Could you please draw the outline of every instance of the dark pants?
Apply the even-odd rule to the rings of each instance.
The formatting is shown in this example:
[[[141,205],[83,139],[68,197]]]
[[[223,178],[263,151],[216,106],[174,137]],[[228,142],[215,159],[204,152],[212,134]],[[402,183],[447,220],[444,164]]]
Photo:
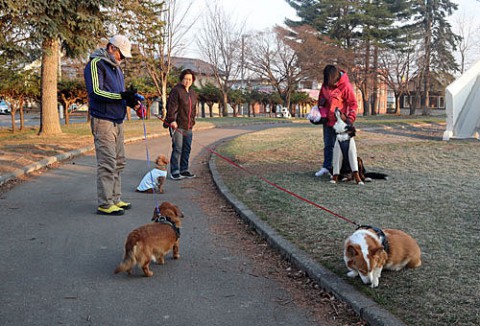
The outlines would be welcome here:
[[[324,125],[323,127],[324,149],[324,158],[323,167],[331,171],[332,171],[333,149],[335,144],[336,138],[336,136],[334,128]]]
[[[189,160],[191,149],[191,145],[193,137],[193,133],[191,129],[189,130],[185,130],[179,128],[175,130],[169,129],[172,137],[172,152],[170,160],[170,170],[171,174],[177,174],[189,171]]]

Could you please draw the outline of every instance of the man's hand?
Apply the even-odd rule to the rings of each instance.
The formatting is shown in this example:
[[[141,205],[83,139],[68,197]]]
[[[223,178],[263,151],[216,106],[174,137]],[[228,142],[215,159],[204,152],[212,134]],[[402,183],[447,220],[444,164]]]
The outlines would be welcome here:
[[[121,98],[126,101],[126,105],[132,108],[134,108],[138,105],[138,101],[136,97],[137,91],[138,90],[134,88],[132,84],[126,91],[122,92],[120,92]]]
[[[146,107],[140,102],[136,102],[138,103],[133,109],[135,110],[136,114],[140,119],[144,119],[146,117],[147,113]]]

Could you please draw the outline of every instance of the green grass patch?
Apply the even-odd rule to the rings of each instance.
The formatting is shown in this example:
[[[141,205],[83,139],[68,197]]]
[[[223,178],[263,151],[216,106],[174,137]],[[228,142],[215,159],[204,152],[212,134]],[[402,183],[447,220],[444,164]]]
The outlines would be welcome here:
[[[376,127],[380,119],[375,119],[375,124],[365,121],[357,137],[358,150],[369,171],[388,173],[389,181],[377,180],[360,187],[352,183],[330,184],[328,180],[315,178],[313,173],[321,167],[323,142],[321,127],[302,124],[270,129],[241,136],[223,145],[218,150],[248,169],[251,173],[239,171],[221,160],[217,160],[218,168],[230,190],[260,217],[299,247],[304,249],[316,260],[352,284],[410,325],[479,325],[480,321],[478,306],[480,256],[480,184],[478,175],[478,159],[480,155],[480,144],[476,141],[440,141],[444,127],[437,125],[436,117],[428,120],[430,126],[423,126],[425,119],[416,117],[405,128],[403,119],[390,123],[386,129]],[[422,250],[423,263],[421,268],[396,272],[384,271],[378,288],[372,289],[364,285],[359,278],[352,280],[347,278],[343,258],[343,241],[356,229],[353,225],[271,186],[259,179],[259,175],[357,223],[373,225],[383,228],[399,228],[411,234],[418,242]]]

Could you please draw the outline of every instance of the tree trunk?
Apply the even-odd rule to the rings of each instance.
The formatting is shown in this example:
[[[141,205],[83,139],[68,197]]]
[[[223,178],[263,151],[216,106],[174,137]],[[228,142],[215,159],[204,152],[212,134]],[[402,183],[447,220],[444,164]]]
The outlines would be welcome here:
[[[378,47],[376,44],[374,47],[374,54],[373,61],[374,59],[373,66],[373,71],[372,75],[373,81],[372,102],[372,107],[371,109],[372,115],[377,115],[379,110],[378,109],[379,105],[378,100],[378,74],[377,76],[378,70]]]
[[[423,72],[423,90],[421,98],[421,106],[423,115],[428,115],[429,99],[430,77],[430,71],[432,48],[432,22],[433,8],[428,9],[432,4],[429,2],[427,2],[427,8],[426,31],[424,41],[425,52]]]
[[[367,39],[365,51],[365,63],[364,78],[362,96],[363,94],[363,107],[364,111],[363,115],[366,116],[370,115],[370,107],[369,102],[370,104],[369,84],[370,54],[370,43]]]
[[[209,110],[209,117],[212,118],[213,118],[213,107],[214,103],[212,102],[208,102],[210,103],[207,103]]]
[[[401,102],[400,104],[401,94],[399,93],[395,93],[395,115],[401,115],[401,110],[400,106]]]
[[[164,82],[162,82],[162,91],[161,96],[162,112],[160,112],[160,114],[162,118],[166,117],[166,112],[167,94],[167,85],[166,81]]]
[[[25,124],[24,112],[23,107],[23,103],[22,106],[21,105],[19,113],[20,117],[20,130],[24,130]]]
[[[59,46],[59,41],[55,39],[47,39],[43,41],[42,48],[41,83],[41,103],[40,126],[39,135],[45,136],[52,135],[56,135],[62,133],[60,125],[57,103],[57,81]]]
[[[15,120],[16,108],[12,107],[14,106],[12,105],[10,114],[11,116],[12,129],[12,133],[15,133],[15,126],[16,128],[15,124]]]
[[[64,115],[65,125],[69,125],[70,123],[70,113],[72,113],[68,110],[71,105],[75,102],[74,100],[70,101],[65,100],[64,103],[65,104],[64,111]]]
[[[223,117],[227,117],[228,115],[228,96],[226,92],[223,92],[222,105],[222,115]]]
[[[201,117],[204,118],[205,118],[205,102],[203,101],[201,101]]]

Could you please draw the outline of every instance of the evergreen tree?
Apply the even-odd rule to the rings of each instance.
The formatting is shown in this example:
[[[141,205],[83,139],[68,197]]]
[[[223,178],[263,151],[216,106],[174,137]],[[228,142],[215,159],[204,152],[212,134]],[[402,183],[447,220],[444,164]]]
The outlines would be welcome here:
[[[22,1],[0,0],[0,26],[2,26],[2,33],[0,45],[0,52],[11,59],[12,68],[18,68],[19,63],[27,64],[34,57],[27,55],[30,51],[41,56],[41,117],[39,135],[52,135],[61,133],[57,104],[57,81],[59,56],[60,50],[70,57],[78,56],[97,42],[103,31],[103,14],[101,10],[112,4],[112,0],[87,0],[83,1],[73,0],[46,1],[40,0],[28,0]],[[3,26],[9,27],[3,30]]]
[[[297,16],[301,19],[299,21],[295,21],[287,19],[286,22],[287,26],[292,26],[310,25],[322,34],[328,36],[332,39],[337,41],[338,44],[345,48],[350,49],[354,44],[354,30],[358,23],[356,14],[358,10],[359,5],[357,1],[320,0],[286,0],[297,12]]]
[[[415,31],[414,36],[423,40],[422,57],[417,63],[419,70],[419,75],[422,79],[422,105],[425,111],[428,105],[431,71],[435,71],[439,75],[446,72],[452,72],[458,69],[452,54],[459,39],[452,31],[446,17],[451,14],[457,9],[457,5],[448,0],[367,0],[347,1],[325,0],[286,0],[297,11],[300,21],[286,20],[287,25],[294,26],[307,24],[314,27],[318,31],[328,36],[344,47],[355,52],[356,56],[352,73],[352,78],[362,92],[364,103],[365,113],[368,113],[368,103],[372,103],[372,113],[376,111],[375,99],[378,68],[378,52],[380,48],[387,47],[400,50],[412,41],[412,30]],[[370,92],[374,97],[370,99]],[[368,85],[373,81],[373,86]]]
[[[419,76],[421,77],[422,85],[421,105],[423,110],[423,114],[428,114],[429,100],[429,94],[431,73],[434,72],[440,75],[444,73],[452,73],[459,70],[453,54],[460,39],[459,36],[453,33],[451,26],[447,19],[454,11],[458,9],[458,5],[449,0],[426,0],[424,1],[416,1],[413,8],[416,14],[413,18],[414,22],[413,26],[417,28],[418,36],[423,38],[423,55],[418,64],[419,68]]]
[[[355,58],[349,67],[352,80],[361,91],[363,99],[364,114],[370,114],[370,103],[372,103],[371,112],[376,114],[377,102],[376,95],[378,87],[378,51],[380,47],[390,46],[398,36],[398,29],[394,25],[398,17],[405,14],[405,1],[383,0],[333,1],[335,0],[316,1],[308,0],[286,0],[296,11],[301,20],[297,22],[287,20],[287,24],[291,26],[307,24],[313,26],[316,30],[334,40],[341,46],[355,54]]]

